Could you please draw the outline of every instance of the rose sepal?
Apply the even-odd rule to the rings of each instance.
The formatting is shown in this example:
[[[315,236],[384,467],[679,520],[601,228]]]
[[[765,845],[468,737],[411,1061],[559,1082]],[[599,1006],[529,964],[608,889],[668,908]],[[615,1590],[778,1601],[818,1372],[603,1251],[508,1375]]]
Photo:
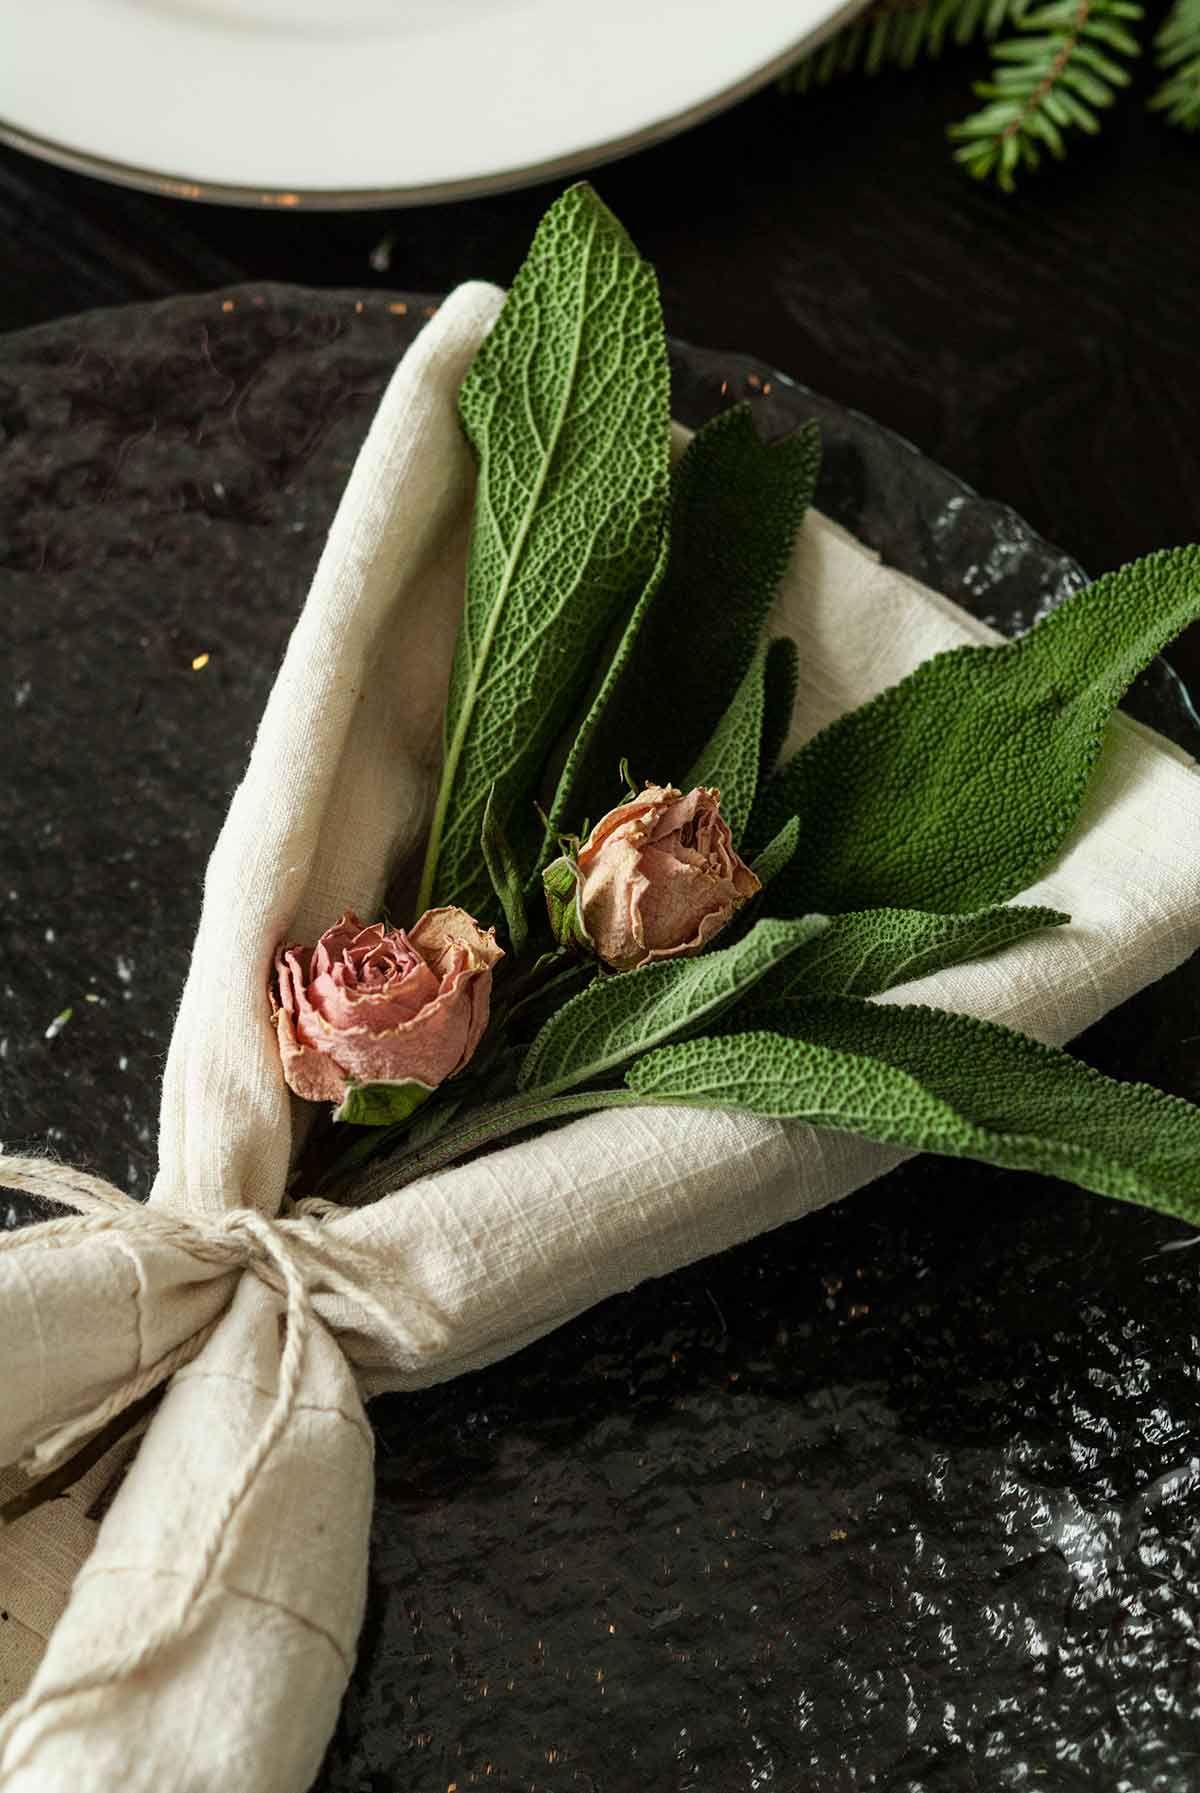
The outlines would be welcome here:
[[[341,1102],[333,1111],[333,1119],[338,1122],[367,1127],[394,1126],[406,1122],[432,1095],[434,1087],[413,1079],[355,1084],[349,1082]]]
[[[577,863],[569,853],[565,853],[544,868],[542,881],[551,933],[559,947],[579,946],[591,952],[592,944],[582,921],[577,900],[579,876]]]

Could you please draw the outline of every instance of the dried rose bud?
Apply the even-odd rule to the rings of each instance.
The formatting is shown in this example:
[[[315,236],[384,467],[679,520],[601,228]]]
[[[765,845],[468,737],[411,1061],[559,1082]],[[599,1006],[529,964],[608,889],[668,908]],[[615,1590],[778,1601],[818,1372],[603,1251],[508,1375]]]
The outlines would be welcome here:
[[[597,823],[578,855],[579,882],[577,900],[580,921],[598,957],[622,971],[656,960],[698,954],[761,885],[734,850],[730,830],[719,812],[719,791],[700,787],[683,796],[674,788],[648,785],[641,794],[612,810]]]
[[[340,1103],[349,1083],[416,1081],[431,1089],[462,1068],[473,1054],[487,1026],[493,965],[503,956],[492,929],[484,933],[464,910],[448,907],[427,911],[410,931],[390,929],[381,923],[366,927],[349,911],[311,947],[283,944],[276,952],[272,1006],[285,1078],[292,1090],[305,1100]]]

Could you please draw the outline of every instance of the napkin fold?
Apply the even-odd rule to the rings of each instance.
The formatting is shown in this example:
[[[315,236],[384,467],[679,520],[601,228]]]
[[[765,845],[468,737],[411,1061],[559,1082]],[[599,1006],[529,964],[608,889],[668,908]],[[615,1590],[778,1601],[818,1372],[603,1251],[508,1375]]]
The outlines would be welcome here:
[[[285,1427],[235,1503],[229,1498],[280,1396],[286,1295],[252,1265],[236,1273],[173,1241],[71,1227],[0,1255],[0,1464],[19,1460],[58,1427],[87,1419],[157,1365],[185,1357],[102,1523],[87,1516],[98,1482],[0,1533],[0,1707],[0,1790],[17,1793],[203,1793],[231,1783],[261,1793],[297,1793],[315,1777],[353,1661],[363,1602],[373,1469],[364,1398],[460,1375],[520,1348],[606,1296],[809,1212],[883,1173],[904,1155],[857,1137],[719,1111],[652,1109],[594,1115],[322,1220],[323,1250],[379,1266],[367,1300],[342,1278],[310,1290],[314,1315]],[[208,870],[197,942],[165,1069],[154,1207],[165,1216],[277,1215],[303,1115],[285,1094],[264,1002],[272,951],[279,937],[314,938],[348,906],[374,913],[398,864],[419,852],[436,778],[441,716],[462,593],[474,474],[455,414],[456,390],[503,297],[475,283],[453,293],[398,367],[362,448]],[[1114,724],[1082,818],[1057,862],[1023,899],[1068,910],[1072,924],[888,994],[984,1016],[1062,1044],[1200,945],[1200,776],[1188,758],[1127,718]],[[771,624],[798,641],[802,674],[792,745],[900,678],[932,653],[991,633],[941,597],[892,570],[816,514],[806,521]],[[200,1589],[175,1633],[133,1675],[121,1668],[182,1587]],[[408,1323],[414,1300],[441,1316],[437,1344]]]

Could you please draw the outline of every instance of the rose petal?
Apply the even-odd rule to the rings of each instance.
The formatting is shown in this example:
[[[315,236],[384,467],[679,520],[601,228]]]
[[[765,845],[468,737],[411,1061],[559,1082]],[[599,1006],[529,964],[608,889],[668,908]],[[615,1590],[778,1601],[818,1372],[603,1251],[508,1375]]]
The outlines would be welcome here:
[[[346,1080],[333,1060],[326,1054],[305,1045],[297,1040],[289,1014],[281,1007],[276,1012],[275,1019],[278,1044],[286,1082],[296,1095],[307,1101],[340,1103],[346,1091]]]
[[[641,868],[642,849],[635,835],[622,833],[611,835],[585,871],[581,852],[578,907],[585,931],[595,951],[607,963],[621,969],[641,962],[645,953],[645,939],[640,910],[648,882]]]
[[[642,856],[642,870],[646,880],[646,888],[640,903],[642,932],[648,949],[661,951],[696,939],[701,919],[716,912],[724,922],[731,915],[735,893],[730,882],[678,859],[671,852],[648,849]]]
[[[585,869],[585,863],[593,859],[608,839],[620,829],[635,825],[643,839],[653,831],[663,810],[679,799],[680,793],[673,787],[647,785],[641,794],[608,812],[593,828],[586,843],[580,848],[579,859],[581,870]]]
[[[696,788],[681,797],[677,792],[665,793],[673,799],[665,803],[654,818],[652,829],[648,826],[647,839],[656,843],[672,835],[678,835],[696,820],[697,812],[710,797],[710,793],[702,788]]]
[[[326,1054],[310,1046],[298,1037],[295,1024],[303,1005],[304,981],[313,956],[309,948],[285,945],[277,952],[275,962],[275,984],[272,992],[276,1033],[285,1079],[292,1090],[304,1100],[340,1102],[345,1089],[345,1080],[337,1066]]]
[[[339,960],[363,931],[363,924],[352,910],[346,910],[337,923],[323,933],[312,952],[312,972],[317,975],[328,973],[335,962]]]
[[[354,1081],[401,1081],[412,1078],[433,1087],[441,1083],[464,1063],[472,1024],[472,1005],[469,993],[458,984],[443,991],[414,1018],[392,1029],[380,1031],[364,1027],[339,1030],[334,1046],[339,1064]],[[484,976],[482,972],[467,976]]]
[[[489,968],[495,965],[504,955],[496,940],[495,929],[483,931],[466,911],[452,905],[426,911],[414,925],[408,937],[413,947],[428,964],[441,975],[441,962],[444,956],[466,955],[460,963],[476,963]]]
[[[359,1027],[387,1030],[413,1019],[438,995],[439,981],[433,970],[419,958],[414,958],[410,968],[381,986],[367,987],[339,982],[334,975],[315,977],[307,986],[308,1003],[326,1026],[336,1031]]]

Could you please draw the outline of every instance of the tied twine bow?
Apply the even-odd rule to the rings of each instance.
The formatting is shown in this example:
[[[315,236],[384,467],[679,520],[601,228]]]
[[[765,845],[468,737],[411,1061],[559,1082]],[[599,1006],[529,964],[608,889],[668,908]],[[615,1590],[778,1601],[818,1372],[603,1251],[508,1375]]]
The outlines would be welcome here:
[[[31,1158],[0,1156],[0,1184],[73,1209],[73,1214],[0,1235],[0,1252],[62,1248],[91,1236],[115,1235],[179,1247],[201,1262],[251,1273],[285,1297],[286,1334],[276,1395],[266,1422],[222,1497],[175,1604],[135,1647],[42,1691],[32,1688],[0,1718],[0,1759],[19,1724],[50,1706],[137,1673],[189,1631],[212,1588],[213,1573],[238,1510],[295,1411],[309,1336],[318,1323],[311,1298],[319,1288],[349,1299],[404,1348],[424,1355],[447,1342],[442,1316],[428,1299],[410,1288],[405,1303],[418,1325],[402,1325],[371,1292],[371,1281],[397,1280],[368,1253],[330,1240],[319,1223],[345,1211],[334,1204],[312,1197],[293,1204],[283,1218],[271,1219],[252,1209],[233,1209],[216,1218],[200,1218],[148,1207],[101,1178],[64,1165]],[[195,1358],[221,1321],[222,1313],[148,1368],[140,1369],[86,1414],[52,1429],[34,1448],[30,1461],[41,1468],[61,1460],[73,1444],[128,1408]],[[0,1784],[19,1766],[11,1759],[0,1767]]]

